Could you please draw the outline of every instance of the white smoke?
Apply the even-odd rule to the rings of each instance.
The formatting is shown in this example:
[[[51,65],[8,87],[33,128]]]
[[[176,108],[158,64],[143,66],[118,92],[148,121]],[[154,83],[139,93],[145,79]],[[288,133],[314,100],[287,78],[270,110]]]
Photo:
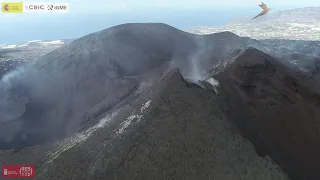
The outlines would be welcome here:
[[[311,55],[313,56],[320,57],[320,47],[316,49],[315,49]]]
[[[204,68],[203,68],[201,63],[205,62],[204,61],[204,58],[207,56],[208,50],[212,48],[213,47],[209,46],[206,45],[204,36],[196,36],[195,41],[197,48],[192,54],[187,57],[187,60],[189,64],[189,70],[185,77],[185,79],[186,79],[192,82],[197,83],[205,79],[205,75],[206,73]]]
[[[190,65],[191,63],[190,71],[190,75],[189,73],[187,79],[193,82],[197,82],[201,80],[203,80],[204,76],[203,70],[202,70],[200,65],[199,63],[201,59],[200,60],[201,55],[206,51],[203,49],[198,49],[190,58]]]
[[[219,81],[213,78],[208,78],[210,79],[204,80],[211,85],[216,94],[219,94],[218,89],[220,86],[220,85]]]
[[[8,74],[4,75],[0,81],[0,89],[1,93],[0,100],[0,113],[1,119],[0,117],[0,122],[7,122],[11,120],[14,120],[19,117],[24,110],[25,110],[24,103],[19,103],[22,101],[16,101],[19,97],[11,92],[10,90],[14,84],[21,76],[25,70],[23,69],[25,68],[19,68],[15,70],[8,73]],[[22,98],[20,100],[24,101],[26,100]]]
[[[21,122],[15,120],[19,118],[24,112],[26,110],[25,106],[26,102],[26,99],[15,94],[10,91],[11,87],[13,86],[15,81],[23,74],[24,68],[19,68],[15,70],[10,72],[2,77],[0,81],[0,121],[1,125],[0,136],[1,141],[7,142],[12,141],[16,134],[20,131],[21,127]]]
[[[5,87],[10,87],[13,83],[15,81],[19,79],[20,79],[21,75],[22,77],[24,72],[25,73],[26,69],[25,66],[23,66],[16,68],[16,69],[9,72],[2,77],[0,83],[1,81],[1,85],[3,85]]]

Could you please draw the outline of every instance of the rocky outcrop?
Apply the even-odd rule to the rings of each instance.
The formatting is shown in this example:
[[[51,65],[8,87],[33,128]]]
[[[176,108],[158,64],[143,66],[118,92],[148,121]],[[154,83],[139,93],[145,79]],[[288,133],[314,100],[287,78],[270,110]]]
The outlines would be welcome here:
[[[320,110],[320,93],[309,80],[296,75],[295,72],[290,71],[276,60],[270,56],[253,48],[249,48],[237,57],[234,63],[222,73],[216,76],[219,81],[221,86],[221,90],[226,102],[228,118],[235,122],[244,136],[253,143],[258,153],[262,156],[268,155],[278,163],[289,174],[292,179],[300,180],[302,179],[315,180],[320,178],[320,169],[318,165],[320,158],[319,152],[320,150]]]

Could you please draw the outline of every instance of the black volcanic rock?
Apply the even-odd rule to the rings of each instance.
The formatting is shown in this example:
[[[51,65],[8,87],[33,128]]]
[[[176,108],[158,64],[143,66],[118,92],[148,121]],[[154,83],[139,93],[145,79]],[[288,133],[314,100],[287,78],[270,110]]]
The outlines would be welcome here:
[[[96,117],[115,106],[122,100],[144,85],[139,76],[152,70],[163,66],[180,68],[182,75],[191,79],[201,78],[202,73],[199,69],[203,70],[210,69],[222,60],[230,57],[229,51],[243,44],[241,38],[231,33],[223,33],[206,36],[193,35],[164,24],[151,24],[128,24],[116,26],[102,31],[91,34],[73,41],[22,67],[0,82],[0,109],[0,131],[5,132],[0,134],[0,149],[15,148],[20,148],[56,140],[73,133],[85,122]]]
[[[51,52],[39,59],[19,68],[0,81],[0,149],[16,149],[15,153],[11,151],[4,151],[0,153],[2,163],[32,163],[37,165],[39,179],[69,179],[75,175],[76,179],[152,179],[157,177],[179,179],[286,179],[273,162],[265,155],[269,155],[275,160],[294,178],[312,178],[317,175],[315,163],[318,157],[311,147],[318,151],[318,140],[314,138],[319,131],[317,123],[319,98],[316,83],[297,75],[290,69],[271,57],[255,49],[239,50],[247,45],[247,40],[228,32],[202,36],[189,34],[164,24],[124,24],[85,36]],[[218,76],[226,102],[222,101],[215,92],[203,90],[199,85],[204,86],[207,90],[211,88],[210,82],[204,81],[208,76],[223,71]],[[228,106],[227,116],[237,124],[243,135],[255,145],[256,151],[261,157],[257,157],[250,143],[237,134],[236,127],[227,121],[219,107]],[[180,71],[171,71],[163,77],[166,72],[176,67]],[[295,57],[291,53],[287,57]]]
[[[234,63],[222,73],[216,76],[220,83],[227,107],[227,112],[228,118],[235,122],[243,135],[252,142],[261,156],[269,155],[273,159],[287,172],[292,179],[301,180],[301,179],[314,180],[319,179],[320,175],[320,168],[318,164],[320,159],[319,150],[320,152],[320,107],[319,105],[320,93],[316,87],[307,79],[302,78],[294,72],[290,71],[276,60],[270,56],[256,49],[249,48],[237,57]]]
[[[191,179],[196,180],[211,179],[228,180],[232,179],[261,180],[276,179],[283,180],[288,179],[281,171],[279,167],[267,157],[263,158],[257,156],[252,145],[238,134],[237,129],[226,119],[217,102],[219,97],[196,86],[189,87],[178,70],[173,70],[164,75],[157,84],[119,108],[115,108],[99,118],[99,122],[80,133],[55,144],[45,145],[26,148],[18,152],[4,151],[0,153],[0,164],[17,163],[22,164],[27,163],[36,165],[36,179],[65,180],[71,179],[84,180],[94,180],[117,179],[121,180],[142,179]]]

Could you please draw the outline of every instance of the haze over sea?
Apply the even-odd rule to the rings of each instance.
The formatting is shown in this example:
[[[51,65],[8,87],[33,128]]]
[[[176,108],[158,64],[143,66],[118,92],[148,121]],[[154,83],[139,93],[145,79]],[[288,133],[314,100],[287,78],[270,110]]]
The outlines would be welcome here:
[[[77,38],[85,35],[94,32],[119,24],[133,22],[158,22],[165,23],[180,29],[188,29],[197,26],[220,26],[225,24],[233,18],[241,16],[254,16],[261,11],[257,4],[252,4],[254,5],[248,8],[241,7],[237,8],[233,7],[227,8],[208,8],[180,9],[167,8],[139,9],[135,11],[128,11],[98,12],[88,13],[78,12],[47,14],[32,13],[16,14],[0,14],[0,44],[12,44],[25,42],[31,40],[53,40],[60,39]],[[289,6],[272,7],[273,11],[288,9],[293,8]]]

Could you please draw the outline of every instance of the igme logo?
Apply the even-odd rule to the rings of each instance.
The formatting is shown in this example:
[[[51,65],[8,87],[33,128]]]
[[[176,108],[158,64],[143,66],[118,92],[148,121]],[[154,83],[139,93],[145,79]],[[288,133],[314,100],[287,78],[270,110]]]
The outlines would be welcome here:
[[[48,5],[48,10],[52,11],[54,6],[52,5]]]
[[[68,6],[64,5],[49,5],[48,8],[48,10],[52,11],[55,10],[62,10],[67,11],[68,10]]]
[[[54,6],[54,9],[59,10],[67,10],[67,6],[63,5],[59,5],[61,6]]]
[[[58,12],[56,11],[67,12],[69,11],[69,5],[66,3],[54,3],[56,4],[51,4],[48,6],[48,10]]]

